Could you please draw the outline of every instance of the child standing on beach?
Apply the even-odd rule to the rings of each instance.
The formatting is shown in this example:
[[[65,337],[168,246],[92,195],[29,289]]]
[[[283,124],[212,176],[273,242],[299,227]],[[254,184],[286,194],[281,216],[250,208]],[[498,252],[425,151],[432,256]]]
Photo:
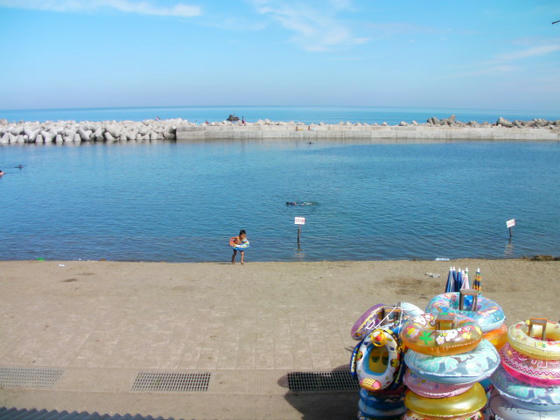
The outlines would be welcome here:
[[[247,238],[246,231],[244,230],[240,230],[239,235],[231,238],[229,244],[233,249],[233,253],[231,261],[233,265],[238,251],[240,254],[240,260],[241,264],[244,264],[244,252],[249,246],[249,242]]]

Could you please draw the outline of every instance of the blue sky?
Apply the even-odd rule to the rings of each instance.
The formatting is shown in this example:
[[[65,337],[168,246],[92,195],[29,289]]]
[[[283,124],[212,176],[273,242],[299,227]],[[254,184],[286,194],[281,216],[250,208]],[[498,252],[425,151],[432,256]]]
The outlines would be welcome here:
[[[443,1],[334,0],[302,1],[252,0],[242,1],[154,0],[0,0],[0,48],[3,58],[0,67],[0,109],[83,107],[194,105],[355,105],[429,107],[458,107],[560,111],[560,24],[550,25],[560,17],[560,0]]]

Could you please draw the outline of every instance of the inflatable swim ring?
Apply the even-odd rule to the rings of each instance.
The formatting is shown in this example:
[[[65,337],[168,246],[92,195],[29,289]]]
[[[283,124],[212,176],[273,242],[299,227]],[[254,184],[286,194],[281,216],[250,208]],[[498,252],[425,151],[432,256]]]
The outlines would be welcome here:
[[[382,312],[390,307],[382,302],[371,307],[360,316],[351,329],[351,335],[353,339],[357,340],[361,340],[370,332],[378,326],[380,326],[382,319]]]
[[[357,377],[356,367],[357,357],[361,345],[360,341],[354,348],[351,355],[350,362],[350,372],[353,378]]]
[[[560,411],[556,411],[552,412],[531,410],[525,408],[517,407],[495,391],[491,397],[489,403],[489,408],[492,414],[496,416],[496,420],[556,420],[560,419]]]
[[[381,327],[389,327],[398,334],[398,329],[400,328],[400,324],[423,313],[421,309],[411,303],[405,302],[401,302],[395,305],[377,304],[371,307],[358,318],[351,330],[351,335],[353,339],[360,340],[376,328]]]
[[[529,320],[516,323],[510,326],[508,330],[508,341],[513,348],[519,352],[534,358],[546,360],[560,360],[560,324],[547,321],[544,333],[545,340],[541,338],[543,333],[541,325],[532,325],[531,333],[529,336],[529,326],[533,320]]]
[[[372,393],[362,388],[359,393],[360,399],[364,407],[371,407],[375,408],[379,410],[391,410],[397,408],[402,408],[404,405],[404,389],[401,389],[401,393],[390,393],[386,394],[385,392],[377,393]]]
[[[250,242],[246,239],[243,240],[241,244],[236,244],[235,241],[239,237],[231,237],[229,243],[229,244],[234,250],[241,251],[245,251],[250,246]]]
[[[536,387],[523,383],[512,376],[501,366],[491,377],[492,383],[497,391],[514,405],[519,407],[537,411],[560,411],[560,387]]]
[[[412,411],[407,411],[401,420],[484,420],[484,416],[481,411],[464,416],[442,417],[426,416],[416,413]]]
[[[401,332],[401,338],[405,346],[419,353],[437,356],[451,355],[465,353],[475,348],[482,339],[482,332],[479,326],[472,319],[459,315],[454,315],[451,321],[455,327],[451,329],[436,329],[439,320],[432,314],[426,313],[410,320],[404,327]]]
[[[535,386],[556,386],[560,385],[560,360],[546,360],[534,359],[519,352],[514,349],[507,343],[500,352],[503,367],[510,375],[522,382]]]
[[[365,338],[361,343],[355,358],[355,369],[360,387],[364,388],[368,391],[378,391],[387,388],[393,383],[401,368],[401,350],[396,337],[393,332],[387,329],[376,329]]]
[[[437,357],[427,355],[408,350],[405,355],[405,363],[413,373],[427,380],[444,384],[471,384],[482,380],[490,376],[498,367],[500,363],[500,358],[498,353],[494,346],[486,340],[483,340],[476,349],[469,352],[458,355]]]
[[[406,412],[406,408],[403,404],[399,407],[387,410],[382,410],[371,407],[365,406],[360,399],[358,406],[358,420],[370,420],[374,419],[378,420],[399,418]]]
[[[472,384],[445,384],[429,381],[417,375],[410,370],[407,370],[404,377],[404,384],[412,391],[419,396],[427,398],[445,398],[459,395],[469,390],[472,386]]]
[[[434,313],[455,314],[460,314],[473,319],[479,324],[483,332],[488,332],[499,328],[505,320],[505,315],[503,309],[495,302],[481,295],[477,296],[477,306],[475,310],[470,306],[466,304],[464,306],[472,310],[459,310],[460,298],[461,292],[451,292],[435,296],[428,304],[426,308],[426,312]]]
[[[507,342],[507,326],[503,323],[499,328],[490,331],[483,334],[483,338],[489,340],[499,351]]]
[[[487,401],[486,393],[480,384],[477,383],[466,392],[456,396],[446,398],[434,399],[422,397],[409,390],[405,396],[405,405],[410,411],[424,416],[433,417],[448,417],[467,416],[472,415],[480,411],[486,405]]]

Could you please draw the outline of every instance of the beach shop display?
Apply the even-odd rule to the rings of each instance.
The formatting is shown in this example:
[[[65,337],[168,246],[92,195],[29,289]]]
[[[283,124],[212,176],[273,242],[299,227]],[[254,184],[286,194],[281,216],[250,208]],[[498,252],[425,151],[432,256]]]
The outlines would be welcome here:
[[[533,318],[510,325],[508,332],[508,343],[501,349],[501,367],[492,375],[491,380],[496,392],[492,395],[489,409],[493,415],[506,419],[515,419],[522,418],[523,412],[528,419],[546,419],[551,418],[560,419],[560,355],[559,324],[540,318]]]
[[[448,277],[448,285],[453,285],[452,290],[431,299],[424,312],[412,304],[402,303],[395,305],[378,304],[371,307],[356,321],[351,331],[352,338],[359,341],[352,354],[350,369],[361,387],[358,408],[358,420],[387,419],[424,420],[545,420],[560,419],[560,324],[539,317],[516,323],[507,328],[504,322],[506,317],[500,305],[480,294],[480,268],[475,278],[476,290],[468,288],[468,270],[453,270]]]

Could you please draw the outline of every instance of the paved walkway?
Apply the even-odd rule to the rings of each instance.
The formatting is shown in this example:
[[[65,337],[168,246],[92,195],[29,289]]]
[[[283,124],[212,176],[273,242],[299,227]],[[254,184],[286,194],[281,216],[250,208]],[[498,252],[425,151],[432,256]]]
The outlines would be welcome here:
[[[230,419],[269,418],[352,418],[356,411],[357,393],[343,390],[334,392],[290,392],[287,377],[298,372],[322,372],[330,379],[329,372],[345,369],[354,343],[349,336],[349,328],[363,310],[375,303],[407,300],[422,306],[443,288],[444,280],[425,277],[425,271],[445,274],[448,263],[424,262],[393,262],[257,263],[245,265],[87,262],[0,262],[0,376],[16,382],[0,390],[0,406],[54,410],[125,413],[181,418],[225,418]],[[510,289],[532,277],[551,282],[559,273],[560,264],[517,261],[470,262],[471,269],[477,265],[486,266],[486,275],[497,277],[497,283],[510,281]],[[210,374],[207,390],[187,392],[145,392],[133,390],[134,382],[140,372]],[[532,285],[505,292],[487,279],[487,291],[491,298],[492,290],[504,300],[516,319],[532,307],[527,302],[525,290],[530,294]],[[554,290],[542,296],[539,315],[552,316],[559,289],[557,282]],[[31,368],[39,369],[32,375],[45,375],[46,368],[55,369],[59,376],[51,383],[36,385],[28,376]]]

